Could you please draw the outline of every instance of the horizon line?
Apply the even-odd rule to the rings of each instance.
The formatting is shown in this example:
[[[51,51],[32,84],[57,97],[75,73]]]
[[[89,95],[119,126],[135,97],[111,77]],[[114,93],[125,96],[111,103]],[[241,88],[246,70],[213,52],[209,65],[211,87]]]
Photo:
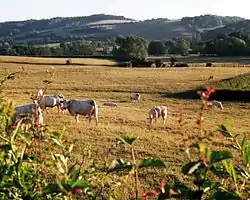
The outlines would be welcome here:
[[[45,18],[29,18],[21,20],[12,20],[0,21],[0,23],[4,23],[19,22],[32,21],[49,20],[57,18],[71,18],[84,17],[88,17],[96,15],[107,15],[116,16],[125,17],[127,19],[134,20],[139,22],[140,21],[144,21],[156,19],[164,19],[175,20],[179,20],[181,19],[190,17],[191,18],[196,17],[207,16],[211,15],[209,16],[227,17],[236,17],[241,18],[245,20],[249,20],[249,18],[233,15],[226,15],[208,14],[203,14],[191,16],[184,16],[180,18],[171,18],[173,19],[166,17],[148,18],[139,20],[137,19],[130,18],[122,15],[111,14],[105,13],[96,13],[96,14],[73,16],[57,16]]]

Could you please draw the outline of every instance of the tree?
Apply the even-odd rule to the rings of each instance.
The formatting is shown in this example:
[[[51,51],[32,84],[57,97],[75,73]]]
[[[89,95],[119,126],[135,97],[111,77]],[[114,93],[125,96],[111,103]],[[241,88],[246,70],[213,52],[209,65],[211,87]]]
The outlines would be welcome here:
[[[148,56],[147,51],[147,43],[145,39],[137,37],[131,36],[127,36],[126,38],[122,37],[117,37],[116,39],[116,43],[117,47],[115,48],[114,49],[112,53],[115,57],[131,60],[145,60],[147,57]]]
[[[159,55],[163,55],[167,52],[166,51],[164,44],[160,41],[152,41],[149,43],[148,50],[148,54],[151,55],[155,55],[153,56]]]
[[[181,39],[179,42],[181,54],[185,54],[184,55],[188,54],[188,50],[190,49],[190,45],[188,41],[184,39]]]

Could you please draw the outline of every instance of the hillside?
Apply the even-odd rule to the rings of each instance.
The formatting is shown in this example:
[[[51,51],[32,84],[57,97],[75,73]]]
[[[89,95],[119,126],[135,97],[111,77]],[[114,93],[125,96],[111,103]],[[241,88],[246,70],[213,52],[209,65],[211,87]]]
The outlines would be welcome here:
[[[228,34],[235,31],[240,31],[244,33],[246,33],[250,32],[250,20],[242,20],[244,21],[239,21],[236,23],[232,23],[228,25],[212,30],[208,31],[203,35],[203,39],[208,40],[213,38],[217,35],[226,34]]]
[[[59,17],[50,19],[21,21],[17,22],[10,22],[0,23],[0,40],[13,40],[16,42],[23,42],[42,43],[57,42],[73,40],[80,38],[93,39],[101,39],[114,37],[120,35],[126,36],[129,35],[133,35],[143,37],[147,39],[153,40],[157,39],[161,40],[165,40],[180,36],[191,36],[198,32],[202,32],[226,26],[244,20],[243,18],[235,17],[224,17],[213,15],[208,15],[193,17],[187,17],[177,20],[171,20],[166,18],[162,18],[142,21],[139,21],[121,16],[99,14],[83,17],[73,17],[61,18]]]

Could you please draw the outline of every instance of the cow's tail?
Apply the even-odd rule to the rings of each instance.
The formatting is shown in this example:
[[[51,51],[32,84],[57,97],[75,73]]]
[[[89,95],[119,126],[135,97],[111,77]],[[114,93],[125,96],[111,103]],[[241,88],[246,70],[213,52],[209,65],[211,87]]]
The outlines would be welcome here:
[[[95,106],[94,107],[94,108],[92,112],[92,116],[93,114],[96,122],[96,126],[98,123],[98,107],[95,101],[93,100],[92,99],[91,105]]]

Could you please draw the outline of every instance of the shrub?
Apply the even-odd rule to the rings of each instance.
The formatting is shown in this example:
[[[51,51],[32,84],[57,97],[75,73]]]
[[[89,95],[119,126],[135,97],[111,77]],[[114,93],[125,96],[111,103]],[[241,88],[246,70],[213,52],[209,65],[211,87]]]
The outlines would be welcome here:
[[[186,63],[177,63],[173,66],[176,67],[188,67],[188,64]]]
[[[206,67],[212,67],[213,65],[213,64],[209,62],[210,63],[206,63]]]

